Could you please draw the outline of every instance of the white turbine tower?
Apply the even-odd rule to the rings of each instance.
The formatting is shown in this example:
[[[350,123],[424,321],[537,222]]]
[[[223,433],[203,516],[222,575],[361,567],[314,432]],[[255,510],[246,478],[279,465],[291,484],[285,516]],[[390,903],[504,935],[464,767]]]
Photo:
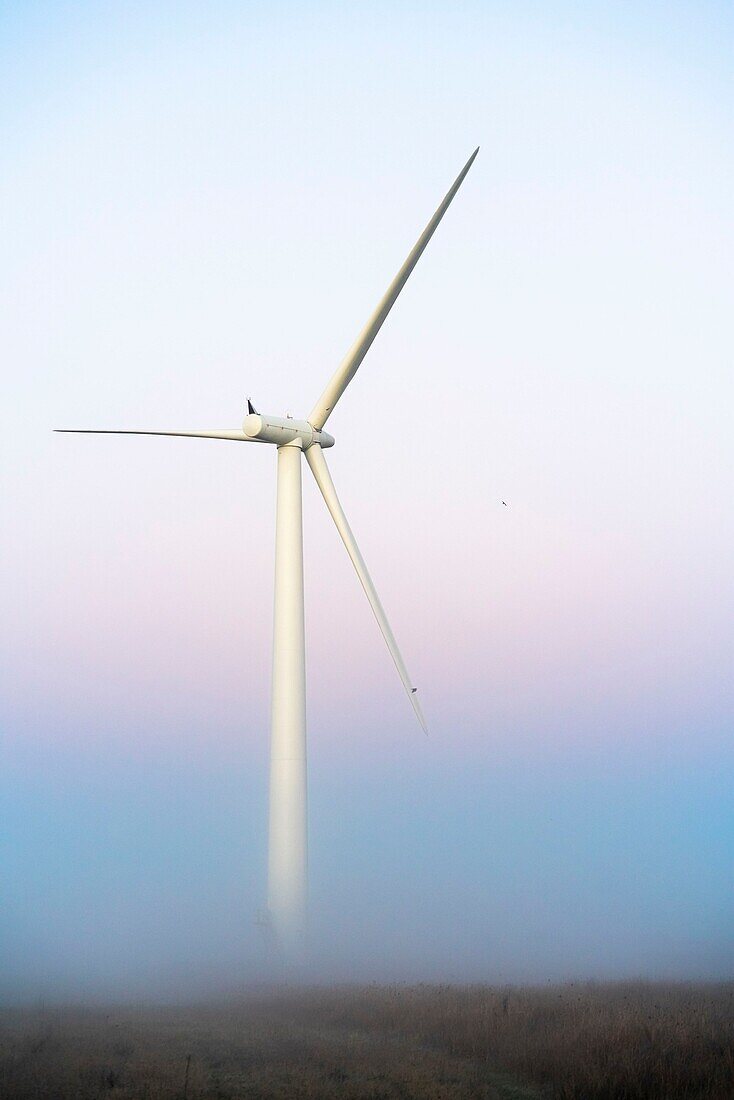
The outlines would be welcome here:
[[[242,429],[185,431],[62,429],[93,434],[160,435],[270,443],[277,447],[277,490],[269,828],[268,895],[269,920],[277,942],[288,954],[297,954],[304,943],[306,928],[307,886],[306,710],[302,519],[301,454],[305,456],[365,592],[416,715],[425,732],[426,726],[417,695],[376,591],[336,493],[323,451],[334,445],[334,438],[324,431],[325,424],[360,365],[407,280],[474,161],[478,148],[463,168],[365,326],[305,421],[258,414],[249,401]]]

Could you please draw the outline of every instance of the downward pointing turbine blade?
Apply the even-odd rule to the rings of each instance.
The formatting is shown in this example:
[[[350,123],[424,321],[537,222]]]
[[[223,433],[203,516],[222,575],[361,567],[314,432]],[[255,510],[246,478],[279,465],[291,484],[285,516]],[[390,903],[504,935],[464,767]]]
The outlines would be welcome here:
[[[308,418],[309,422],[317,429],[323,428],[334,407],[355,374],[402,289],[468,172],[478,152],[478,147],[471,156],[433,216],[354,344],[331,379]]]
[[[305,451],[306,458],[327,506],[342,539],[366,594],[392,657],[403,685],[422,728],[427,734],[427,726],[416,693],[386,616],[380,600],[340,503],[325,459],[321,447],[315,443]]]
[[[243,431],[238,429],[232,430],[171,431],[145,430],[80,429],[54,429],[57,433],[78,434],[115,434],[161,436],[200,438],[230,440],[252,442],[259,442],[259,440],[253,439],[245,435]]]

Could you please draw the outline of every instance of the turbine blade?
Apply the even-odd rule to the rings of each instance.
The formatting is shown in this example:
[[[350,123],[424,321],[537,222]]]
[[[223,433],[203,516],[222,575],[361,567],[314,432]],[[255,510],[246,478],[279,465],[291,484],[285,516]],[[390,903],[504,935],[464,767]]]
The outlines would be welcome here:
[[[322,429],[339,399],[355,374],[402,289],[468,172],[478,152],[478,147],[471,156],[431,219],[356,341],[329,382],[308,418],[313,427]]]
[[[252,442],[260,442],[245,435],[241,429],[231,430],[172,431],[144,430],[81,429],[54,429],[57,433],[78,434],[115,434],[182,437],[216,439]]]
[[[306,458],[327,506],[346,548],[367,597],[394,662],[401,680],[422,728],[427,734],[427,726],[416,694],[417,690],[413,685],[391,629],[380,600],[340,503],[320,445],[314,444],[305,451]]]

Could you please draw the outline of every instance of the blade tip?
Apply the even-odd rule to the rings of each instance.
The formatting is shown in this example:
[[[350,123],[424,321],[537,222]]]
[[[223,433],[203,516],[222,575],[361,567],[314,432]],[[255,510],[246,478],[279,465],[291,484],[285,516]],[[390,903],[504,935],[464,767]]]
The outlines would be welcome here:
[[[418,688],[411,688],[410,697],[414,712],[425,735],[428,736],[428,727],[419,702],[416,696]]]
[[[466,175],[470,169],[474,162],[478,154],[480,146],[478,146],[471,155],[467,161],[461,174],[462,180]]]

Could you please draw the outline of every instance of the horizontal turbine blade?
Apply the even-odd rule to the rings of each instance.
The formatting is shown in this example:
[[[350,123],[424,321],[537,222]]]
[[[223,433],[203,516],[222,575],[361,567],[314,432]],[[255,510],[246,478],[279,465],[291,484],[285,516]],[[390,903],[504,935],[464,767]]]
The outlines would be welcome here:
[[[243,431],[238,429],[230,430],[173,431],[141,430],[85,429],[54,429],[57,433],[80,434],[114,434],[181,437],[215,439],[254,442],[260,441],[246,436]]]
[[[478,147],[471,156],[433,216],[354,344],[331,379],[308,418],[309,422],[317,429],[323,428],[334,407],[355,374],[402,289],[468,172],[478,152]]]
[[[427,734],[427,726],[416,693],[396,641],[377,593],[338,498],[321,446],[315,443],[305,451],[306,458],[327,506],[342,539],[365,592],[394,662],[401,680],[422,728]]]

